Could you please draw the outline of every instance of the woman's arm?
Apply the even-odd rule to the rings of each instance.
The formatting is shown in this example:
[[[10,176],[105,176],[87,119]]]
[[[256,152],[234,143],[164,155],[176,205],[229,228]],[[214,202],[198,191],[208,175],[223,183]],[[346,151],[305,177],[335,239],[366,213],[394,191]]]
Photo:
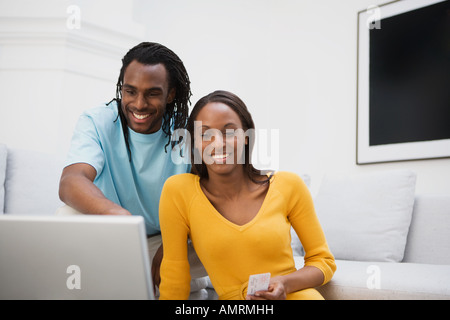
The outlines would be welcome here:
[[[161,282],[159,287],[161,300],[169,299],[170,300],[187,300],[190,292],[190,268],[188,260],[188,256],[187,241],[189,232],[189,228],[186,217],[187,213],[187,207],[184,203],[182,193],[184,188],[178,185],[173,177],[167,180],[163,188],[161,196],[159,213],[161,232],[164,251],[160,271],[160,276]]]
[[[324,280],[323,272],[318,268],[311,266],[306,266],[294,272],[284,276],[279,276],[271,278],[268,290],[266,291],[257,291],[254,296],[248,294],[247,299],[252,300],[261,300],[265,299],[270,300],[282,300],[286,299],[287,294],[308,288],[313,288],[321,285]]]
[[[288,210],[288,218],[297,234],[305,251],[305,266],[298,270],[287,275],[272,278],[267,291],[259,292],[259,297],[265,299],[285,299],[287,294],[307,288],[313,288],[322,285],[330,280],[336,269],[334,258],[330,251],[322,228],[316,214],[312,198],[307,187],[301,179],[297,176],[292,174],[288,179],[287,187],[284,191],[286,198]],[[253,297],[249,296],[250,299],[258,298],[258,296]]]

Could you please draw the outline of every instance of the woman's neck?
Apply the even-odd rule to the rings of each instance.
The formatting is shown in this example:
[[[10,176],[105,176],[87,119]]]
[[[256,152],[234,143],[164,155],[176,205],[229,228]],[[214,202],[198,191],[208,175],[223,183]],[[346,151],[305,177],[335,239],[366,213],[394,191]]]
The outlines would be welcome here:
[[[249,185],[251,181],[245,173],[242,167],[242,170],[235,170],[226,175],[222,175],[212,172],[208,172],[208,179],[201,182],[204,188],[206,188],[208,192],[214,195],[222,197],[228,199],[234,199],[240,195],[244,190],[248,189]]]

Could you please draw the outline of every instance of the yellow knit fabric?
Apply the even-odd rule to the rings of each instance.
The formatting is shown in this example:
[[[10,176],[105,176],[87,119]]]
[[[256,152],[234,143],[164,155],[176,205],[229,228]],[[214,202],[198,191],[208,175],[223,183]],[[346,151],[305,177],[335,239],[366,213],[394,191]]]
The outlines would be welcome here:
[[[161,271],[160,299],[187,299],[190,291],[190,281],[189,264],[187,258],[187,239],[191,239],[198,256],[203,264],[220,299],[241,299],[245,298],[249,275],[270,272],[272,277],[291,273],[296,270],[291,247],[290,229],[291,225],[299,236],[305,251],[305,266],[315,266],[324,273],[324,284],[330,280],[336,268],[334,258],[329,249],[323,232],[316,215],[310,193],[303,181],[298,175],[287,172],[276,172],[271,180],[269,188],[263,203],[257,215],[245,225],[236,225],[221,215],[210,202],[201,189],[198,176],[191,174],[182,174],[173,176],[167,180],[162,191],[160,203],[160,222],[164,252]],[[315,289],[306,289],[288,295],[288,299],[313,299],[321,296]]]

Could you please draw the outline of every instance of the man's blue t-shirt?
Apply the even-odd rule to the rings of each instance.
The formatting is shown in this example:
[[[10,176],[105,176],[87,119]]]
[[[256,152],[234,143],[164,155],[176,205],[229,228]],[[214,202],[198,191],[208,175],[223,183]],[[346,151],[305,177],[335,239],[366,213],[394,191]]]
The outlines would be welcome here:
[[[145,220],[147,235],[155,234],[160,232],[159,219],[159,203],[161,191],[166,179],[172,175],[189,172],[190,167],[185,158],[180,159],[180,150],[177,146],[172,150],[171,145],[167,145],[167,153],[165,147],[169,138],[161,129],[153,134],[140,134],[128,128],[131,153],[131,163],[129,158],[122,129],[121,121],[118,117],[117,103],[114,101],[109,104],[88,110],[81,115],[76,126],[72,140],[66,166],[76,163],[86,163],[91,165],[96,169],[97,173],[94,183],[103,193],[107,198],[126,209],[134,215],[142,215]]]

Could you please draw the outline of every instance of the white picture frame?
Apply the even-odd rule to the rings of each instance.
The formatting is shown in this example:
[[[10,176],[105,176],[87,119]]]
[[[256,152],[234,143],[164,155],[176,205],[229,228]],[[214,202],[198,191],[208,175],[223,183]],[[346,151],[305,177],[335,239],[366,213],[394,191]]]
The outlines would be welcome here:
[[[450,139],[445,139],[411,142],[376,145],[370,145],[369,140],[369,118],[370,114],[369,109],[370,80],[369,76],[370,60],[370,30],[377,28],[383,28],[383,19],[445,1],[443,0],[404,0],[390,2],[380,6],[372,6],[362,11],[358,12],[357,77],[357,111],[356,154],[356,164],[363,164],[424,159],[445,158],[450,157]]]

